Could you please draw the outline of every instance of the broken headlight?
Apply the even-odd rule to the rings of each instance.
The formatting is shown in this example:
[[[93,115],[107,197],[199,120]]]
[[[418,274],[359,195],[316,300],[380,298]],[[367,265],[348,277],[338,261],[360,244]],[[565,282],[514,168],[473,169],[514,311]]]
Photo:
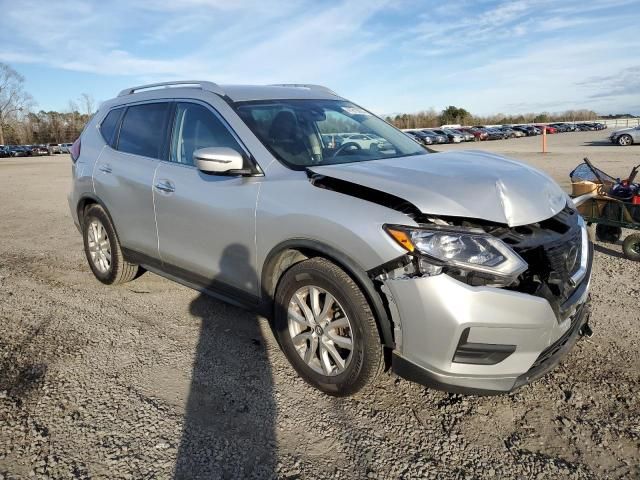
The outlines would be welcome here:
[[[418,254],[418,263],[421,270],[428,274],[436,274],[435,268],[445,269],[454,276],[471,284],[504,286],[513,283],[528,267],[527,263],[505,243],[497,238],[481,232],[470,232],[452,229],[422,228],[386,225],[384,230],[404,248],[410,252]]]

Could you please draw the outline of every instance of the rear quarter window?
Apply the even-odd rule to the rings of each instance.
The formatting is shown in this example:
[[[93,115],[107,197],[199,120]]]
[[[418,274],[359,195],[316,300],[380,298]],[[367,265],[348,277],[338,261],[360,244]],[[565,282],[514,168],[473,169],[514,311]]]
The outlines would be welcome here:
[[[114,139],[115,133],[123,108],[117,108],[109,112],[102,122],[100,126],[100,131],[106,143],[110,145],[114,145]]]

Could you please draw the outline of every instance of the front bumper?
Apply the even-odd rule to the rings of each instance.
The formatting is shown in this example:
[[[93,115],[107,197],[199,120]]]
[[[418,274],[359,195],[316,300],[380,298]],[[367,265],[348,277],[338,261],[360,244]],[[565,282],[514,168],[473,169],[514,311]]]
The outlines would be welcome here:
[[[392,317],[399,326],[396,330],[397,349],[393,352],[392,367],[395,373],[404,378],[434,388],[451,392],[473,394],[496,394],[509,392],[542,376],[555,367],[577,341],[580,335],[590,331],[588,325],[590,313],[588,299],[591,270],[591,254],[589,268],[581,284],[556,314],[546,299],[518,292],[488,287],[472,287],[443,274],[430,277],[395,279],[385,281]],[[477,345],[515,347],[512,353],[498,363],[490,364],[453,362],[464,332],[465,340]]]

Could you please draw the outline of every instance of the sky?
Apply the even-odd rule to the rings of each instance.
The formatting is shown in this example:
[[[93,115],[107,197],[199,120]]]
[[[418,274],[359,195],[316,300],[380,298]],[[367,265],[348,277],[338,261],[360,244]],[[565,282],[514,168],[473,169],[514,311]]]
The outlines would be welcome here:
[[[0,0],[0,62],[8,63],[26,78],[26,89],[37,101],[37,110],[63,110],[82,93],[90,94],[99,102],[113,97],[124,87],[165,80],[188,79],[210,80],[220,84],[310,83],[326,85],[347,98],[379,114],[408,113],[454,105],[478,114],[539,112],[586,108],[602,113],[640,113],[640,0],[467,0],[453,1],[362,0],[344,1],[316,0]]]

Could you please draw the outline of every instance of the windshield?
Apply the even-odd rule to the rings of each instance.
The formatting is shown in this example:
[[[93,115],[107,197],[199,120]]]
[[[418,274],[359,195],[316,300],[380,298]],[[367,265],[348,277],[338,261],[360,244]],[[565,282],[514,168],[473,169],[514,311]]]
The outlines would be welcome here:
[[[236,104],[237,113],[265,146],[278,158],[291,168],[302,169],[309,166],[328,165],[374,160],[414,155],[427,154],[426,150],[414,141],[379,118],[349,102],[338,100],[269,100],[271,101],[245,102]]]

